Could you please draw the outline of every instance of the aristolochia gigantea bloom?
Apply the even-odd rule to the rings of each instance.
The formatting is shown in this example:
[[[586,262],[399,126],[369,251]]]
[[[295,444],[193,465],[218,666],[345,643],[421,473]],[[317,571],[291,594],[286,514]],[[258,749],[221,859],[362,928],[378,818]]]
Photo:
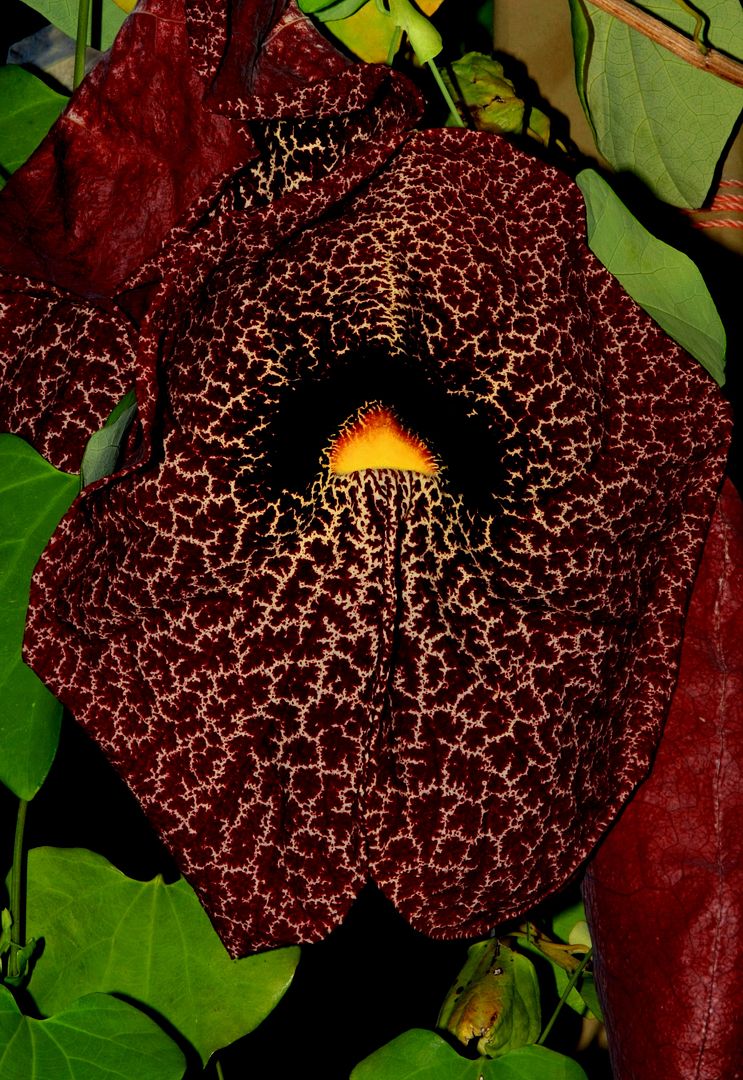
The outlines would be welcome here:
[[[189,98],[194,128],[214,138],[188,173],[189,138],[160,136],[150,207],[127,201],[134,223],[113,217],[107,259],[72,182],[66,211],[79,230],[55,235],[59,287],[36,288],[50,260],[39,235],[14,240],[9,261],[30,277],[15,283],[9,318],[36,330],[8,374],[9,426],[64,464],[132,382],[136,384],[141,424],[119,472],[85,492],[64,520],[35,575],[27,659],[97,741],[140,800],[234,952],[320,937],[339,921],[370,877],[418,929],[438,937],[480,934],[559,887],[584,859],[648,768],[673,686],[684,608],[723,468],[728,416],[712,380],[639,310],[585,247],[582,198],[569,180],[493,136],[452,130],[412,131],[418,100],[406,83],[383,68],[348,65],[291,9],[276,24],[257,2],[238,5],[228,48],[221,9],[189,2],[187,35],[178,0],[141,6],[110,59],[75,99],[92,137],[71,120],[56,135],[81,170],[76,184],[111,185],[86,149],[89,137],[114,159],[101,116],[117,104],[136,127],[114,78]],[[18,223],[41,175],[59,167],[45,150],[8,194],[6,221]]]

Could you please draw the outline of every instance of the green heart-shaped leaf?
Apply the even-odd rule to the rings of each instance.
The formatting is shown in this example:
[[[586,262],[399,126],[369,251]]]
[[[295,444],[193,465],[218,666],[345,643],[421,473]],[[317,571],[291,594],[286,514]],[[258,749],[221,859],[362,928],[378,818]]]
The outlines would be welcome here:
[[[701,207],[711,186],[715,169],[743,107],[743,89],[694,67],[586,0],[570,0],[571,4],[578,90],[601,152],[617,171],[629,171],[641,178],[658,197],[678,206]],[[709,17],[709,43],[735,57],[743,57],[743,12],[739,0],[704,0],[695,6]],[[691,34],[696,23],[692,15],[672,0],[643,0],[642,7],[667,23]]]
[[[482,1072],[483,1080],[587,1080],[584,1070],[572,1059],[541,1046],[532,1045],[514,1050],[505,1056],[489,1062]]]
[[[696,265],[684,254],[654,237],[632,214],[598,173],[590,169],[579,172],[576,181],[583,194],[587,212],[588,243],[595,255],[618,280],[633,299],[675,340],[704,366],[720,385],[724,385],[725,332],[712,298]]]
[[[586,1074],[575,1061],[541,1046],[533,1045],[514,1050],[496,1059],[470,1059],[459,1054],[446,1042],[433,1032],[420,1029],[413,1029],[403,1034],[368,1057],[353,1069],[350,1080],[586,1080]]]
[[[43,782],[56,752],[62,706],[20,658],[27,610],[31,575],[39,557],[61,517],[73,501],[79,486],[79,477],[58,471],[23,440],[13,435],[3,434],[0,438],[0,632],[0,779],[20,798],[31,799]]]
[[[0,986],[0,1080],[116,1080],[130,1078],[140,1080],[181,1080],[185,1067],[185,1060],[179,1048],[156,1023],[133,1006],[107,995],[93,994],[74,1002],[63,1012],[44,1020],[38,1020],[22,1015],[9,991]]]
[[[300,954],[297,948],[280,949],[239,960],[231,960],[190,886],[182,879],[166,885],[160,877],[146,883],[128,878],[102,857],[87,850],[39,848],[28,853],[27,933],[45,938],[44,952],[35,965],[28,989],[42,1014],[61,1011],[80,995],[96,991],[115,993],[153,1009],[190,1041],[204,1061],[215,1051],[254,1029],[277,1004],[291,981]]]
[[[446,1042],[434,1032],[420,1029],[414,1029],[404,1033],[366,1058],[353,1069],[350,1080],[478,1080],[477,1063],[460,1055]]]

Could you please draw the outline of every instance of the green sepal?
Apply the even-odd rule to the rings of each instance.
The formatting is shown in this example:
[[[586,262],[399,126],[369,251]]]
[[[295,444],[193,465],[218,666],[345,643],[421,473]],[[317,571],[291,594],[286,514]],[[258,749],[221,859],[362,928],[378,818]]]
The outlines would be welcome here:
[[[529,959],[493,938],[470,947],[466,962],[445,1000],[436,1025],[448,1031],[466,1046],[476,1039],[479,1054],[489,1057],[497,1057],[519,1047],[535,1042],[539,1035],[541,1024],[539,984],[534,966]]]
[[[7,908],[3,908],[0,912],[0,957],[4,956],[10,949],[12,942],[12,931],[13,919],[11,911]]]
[[[7,985],[16,988],[21,986],[26,980],[30,962],[41,940],[37,938],[30,938],[25,945],[15,950],[15,962],[18,974],[12,975],[5,975],[3,982]]]
[[[137,405],[135,392],[131,389],[116,406],[101,429],[90,436],[83,453],[80,472],[80,486],[83,488],[115,471],[123,440],[136,413]]]
[[[386,7],[383,0],[375,0],[378,10],[390,18],[393,25],[406,34],[418,61],[422,66],[435,58],[443,50],[443,42],[440,34],[431,22],[408,0],[386,0]]]

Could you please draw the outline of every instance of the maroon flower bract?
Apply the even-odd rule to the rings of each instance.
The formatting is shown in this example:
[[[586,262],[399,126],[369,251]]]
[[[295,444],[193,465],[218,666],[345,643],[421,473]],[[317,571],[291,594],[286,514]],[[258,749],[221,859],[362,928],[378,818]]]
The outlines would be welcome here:
[[[685,606],[723,467],[728,426],[725,406],[710,379],[639,310],[584,246],[580,193],[566,179],[495,137],[455,131],[410,132],[418,105],[414,91],[383,68],[348,65],[290,11],[271,30],[270,5],[236,4],[232,44],[219,62],[221,16],[204,3],[191,5],[191,39],[208,109],[229,116],[225,157],[205,168],[201,189],[173,232],[176,199],[158,213],[157,240],[102,285],[95,255],[67,285],[108,299],[54,293],[65,320],[88,318],[90,348],[107,356],[85,361],[87,338],[53,337],[52,290],[43,289],[39,353],[8,371],[11,425],[50,451],[80,439],[103,402],[136,380],[142,428],[119,473],[84,493],[63,522],[36,572],[27,644],[28,660],[105,750],[175,854],[233,953],[319,937],[340,920],[366,879],[372,877],[418,929],[439,937],[482,933],[559,887],[584,859],[647,770],[672,692]],[[438,454],[444,466],[434,477],[385,469],[332,476],[322,453],[340,424],[369,399],[391,406]],[[85,380],[85,402],[65,416],[50,407],[65,372],[71,388]],[[19,322],[36,286],[27,280],[9,316]],[[292,35],[302,35],[299,68],[292,71]],[[51,403],[40,423],[33,409],[40,393]],[[107,80],[129,63],[123,44]],[[238,48],[265,35],[262,53]],[[28,274],[34,255],[13,256]]]

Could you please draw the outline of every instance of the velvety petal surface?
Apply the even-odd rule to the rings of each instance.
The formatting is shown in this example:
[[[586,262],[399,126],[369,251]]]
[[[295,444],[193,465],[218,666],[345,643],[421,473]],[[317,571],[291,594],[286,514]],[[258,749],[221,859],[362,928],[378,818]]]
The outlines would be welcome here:
[[[643,316],[585,249],[572,224],[582,209],[574,187],[503,143],[473,134],[430,132],[411,136],[388,166],[334,211],[310,222],[309,213],[339,180],[331,172],[277,195],[267,210],[234,210],[246,187],[245,175],[213,215],[211,242],[199,251],[203,280],[179,268],[139,344],[161,375],[151,421],[153,460],[87,495],[59,533],[42,564],[30,626],[29,658],[105,748],[174,850],[233,950],[319,937],[336,922],[370,875],[421,931],[444,936],[480,933],[554,889],[576,868],[646,770],[669,698],[686,596],[716,491],[726,435],[725,411],[710,380]],[[336,478],[323,469],[322,449],[347,414],[371,398],[392,405],[450,466],[434,477],[376,469]]]

